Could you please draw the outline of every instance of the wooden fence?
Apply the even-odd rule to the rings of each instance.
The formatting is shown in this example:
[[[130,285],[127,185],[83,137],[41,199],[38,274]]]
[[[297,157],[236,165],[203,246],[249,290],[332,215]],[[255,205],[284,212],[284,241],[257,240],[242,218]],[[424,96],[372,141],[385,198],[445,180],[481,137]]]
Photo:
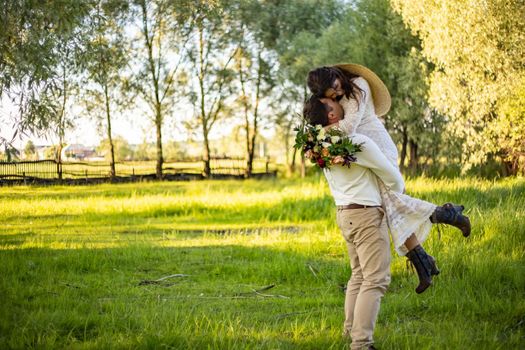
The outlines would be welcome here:
[[[53,182],[59,180],[69,181],[73,180],[110,179],[110,164],[105,162],[65,162],[59,163],[54,160],[39,160],[35,161],[0,162],[0,182],[11,182],[44,181]],[[210,165],[212,177],[243,177],[246,172],[246,160],[242,158],[223,157],[210,159]],[[143,162],[120,162],[115,164],[116,176],[118,179],[155,178],[156,161],[145,161]],[[198,178],[203,176],[204,163],[200,161],[179,161],[177,162],[164,162],[163,167],[163,173],[166,178]],[[255,176],[276,174],[275,168],[268,158],[259,158],[254,160],[253,168]]]

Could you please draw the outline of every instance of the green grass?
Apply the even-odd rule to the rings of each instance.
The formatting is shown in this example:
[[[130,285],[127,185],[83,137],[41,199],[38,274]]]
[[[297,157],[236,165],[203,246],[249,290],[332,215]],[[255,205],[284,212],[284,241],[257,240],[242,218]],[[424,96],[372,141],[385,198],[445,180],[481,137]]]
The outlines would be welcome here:
[[[342,349],[346,346],[341,336],[344,296],[339,286],[347,281],[350,274],[344,243],[336,226],[332,200],[323,178],[313,177],[303,180],[164,182],[68,187],[0,187],[0,348],[137,349]],[[452,201],[465,204],[473,224],[472,236],[465,240],[457,230],[444,226],[440,240],[435,228],[425,247],[437,260],[442,272],[435,280],[434,286],[422,295],[415,295],[416,276],[405,267],[405,259],[394,257],[392,267],[392,283],[383,301],[375,336],[377,346],[383,349],[517,349],[525,347],[525,179],[511,179],[493,181],[474,179],[438,180],[415,178],[406,183],[411,194],[438,203]],[[271,285],[275,287],[257,293],[253,291]],[[151,282],[173,274],[185,275]]]

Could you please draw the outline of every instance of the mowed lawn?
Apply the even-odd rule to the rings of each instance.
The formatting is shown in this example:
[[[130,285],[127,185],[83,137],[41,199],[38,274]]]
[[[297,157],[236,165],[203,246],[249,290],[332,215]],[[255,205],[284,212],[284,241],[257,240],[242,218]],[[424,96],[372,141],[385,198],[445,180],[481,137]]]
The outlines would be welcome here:
[[[347,346],[341,336],[344,295],[341,288],[351,274],[344,243],[336,226],[334,207],[324,178],[316,176],[303,180],[163,182],[69,187],[0,187],[0,349],[343,349]],[[421,295],[415,295],[416,275],[407,269],[404,257],[393,256],[392,283],[383,301],[376,332],[376,344],[381,349],[525,349],[525,179],[507,179],[495,181],[474,179],[438,180],[418,178],[407,181],[408,193],[439,204],[449,201],[464,204],[473,223],[472,237],[465,239],[458,230],[449,227],[435,228],[424,246],[437,260],[442,272],[428,291]]]

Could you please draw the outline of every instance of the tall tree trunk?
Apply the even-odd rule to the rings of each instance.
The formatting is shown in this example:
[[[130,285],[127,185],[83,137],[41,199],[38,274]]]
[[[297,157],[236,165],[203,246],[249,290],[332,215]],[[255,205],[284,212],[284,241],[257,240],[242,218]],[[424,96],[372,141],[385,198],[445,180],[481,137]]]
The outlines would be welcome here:
[[[286,163],[288,170],[288,174],[293,174],[295,170],[295,158],[297,150],[294,146],[293,149],[291,160],[289,155],[290,149],[290,140],[293,122],[293,120],[290,120],[285,126],[284,134],[285,154]]]
[[[149,69],[154,87],[154,100],[151,104],[155,113],[154,118],[156,129],[156,146],[157,150],[156,173],[157,179],[162,179],[163,154],[162,149],[162,125],[163,121],[162,110],[162,104],[159,91],[159,77],[160,73],[157,72],[157,67],[160,71],[160,68],[156,66],[156,61],[153,55],[153,37],[150,37],[147,21],[147,5],[145,1],[141,1],[140,5],[142,9],[143,31],[148,54]]]
[[[203,159],[204,165],[204,176],[208,178],[211,177],[210,156],[210,149],[208,136],[208,132],[205,127],[203,128],[207,131],[204,131],[204,155]]]
[[[199,82],[200,94],[201,99],[200,104],[200,111],[202,124],[202,128],[204,141],[204,152],[203,156],[204,168],[204,176],[208,178],[211,176],[210,159],[210,149],[208,136],[209,132],[208,127],[208,116],[206,112],[205,103],[205,96],[204,81],[205,77],[204,50],[204,30],[201,23],[199,21],[198,25],[199,35],[199,74],[198,78]]]
[[[156,175],[157,179],[162,179],[163,175],[163,169],[162,171],[163,164],[163,160],[162,137],[162,120],[161,107],[159,103],[156,108],[158,108],[157,113],[155,120],[156,128],[156,152],[157,156],[156,169]]]
[[[290,164],[289,165],[289,169],[291,174],[293,174],[295,171],[295,166],[296,160],[297,150],[295,147],[292,154],[292,159]]]
[[[243,63],[242,52],[239,58],[237,66],[239,74],[239,79],[241,87],[241,103],[243,107],[244,117],[245,142],[246,146],[246,162],[245,177],[251,177],[250,155],[252,150],[251,138],[249,112],[249,108],[248,97],[246,93],[245,81],[245,77],[243,69]],[[242,43],[241,43],[238,50],[241,50]]]
[[[410,169],[415,172],[418,168],[418,147],[417,143],[413,140],[411,140],[409,141],[410,151]]]
[[[112,133],[111,118],[109,98],[108,88],[107,81],[106,81],[104,85],[105,101],[106,109],[107,127],[107,131],[110,149],[110,157],[111,155],[110,164],[110,176],[113,180],[114,179],[116,175],[115,165],[114,142],[113,144]]]
[[[253,127],[251,139],[251,148],[249,153],[248,164],[248,174],[251,175],[253,171],[253,164],[255,147],[258,130],[258,119],[259,115],[258,115],[260,99],[260,88],[262,81],[262,76],[263,72],[262,67],[262,62],[261,51],[259,51],[258,56],[258,67],[255,98],[255,103],[253,115]]]
[[[290,144],[289,146],[289,141],[287,138],[284,140],[285,148],[285,163],[288,169],[288,172],[291,173],[290,168],[290,157],[289,150]]]
[[[399,165],[400,169],[405,169],[405,161],[407,154],[408,136],[407,132],[405,128],[403,128],[402,135],[402,145],[400,154],[400,158]]]
[[[63,97],[62,101],[62,105],[60,113],[58,129],[59,139],[59,143],[57,149],[57,167],[58,177],[61,181],[63,177],[62,170],[62,152],[65,136],[65,112],[67,101],[67,90],[68,88],[66,79],[67,75],[65,63],[64,61],[63,69],[62,82],[63,84],[62,89]],[[66,49],[66,58],[68,57],[68,53]]]
[[[300,167],[301,173],[301,178],[305,178],[306,176],[306,169],[305,158],[303,154],[301,154],[301,169]]]
[[[259,50],[258,57],[258,66],[255,96],[255,104],[253,112],[253,125],[250,126],[248,97],[245,92],[244,75],[242,71],[242,59],[241,57],[239,67],[243,102],[245,109],[245,128],[246,134],[247,156],[247,160],[246,177],[250,177],[253,171],[253,164],[256,140],[258,129],[258,115],[260,99],[260,88],[262,80],[262,60],[261,53]]]

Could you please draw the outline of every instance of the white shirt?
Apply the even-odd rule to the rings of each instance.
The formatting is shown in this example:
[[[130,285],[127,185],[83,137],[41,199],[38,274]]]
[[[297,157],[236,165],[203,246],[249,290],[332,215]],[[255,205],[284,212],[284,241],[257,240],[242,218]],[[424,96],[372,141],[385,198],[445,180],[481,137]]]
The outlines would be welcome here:
[[[377,178],[381,179],[387,187],[396,192],[402,192],[404,188],[404,181],[399,171],[386,157],[372,140],[366,136],[361,134],[354,134],[351,138],[354,143],[362,143],[362,150],[356,154],[357,162],[352,163],[350,167],[335,165],[324,169],[324,173],[327,180],[336,205],[360,204],[373,206],[378,205],[382,205],[382,202],[378,187]]]

